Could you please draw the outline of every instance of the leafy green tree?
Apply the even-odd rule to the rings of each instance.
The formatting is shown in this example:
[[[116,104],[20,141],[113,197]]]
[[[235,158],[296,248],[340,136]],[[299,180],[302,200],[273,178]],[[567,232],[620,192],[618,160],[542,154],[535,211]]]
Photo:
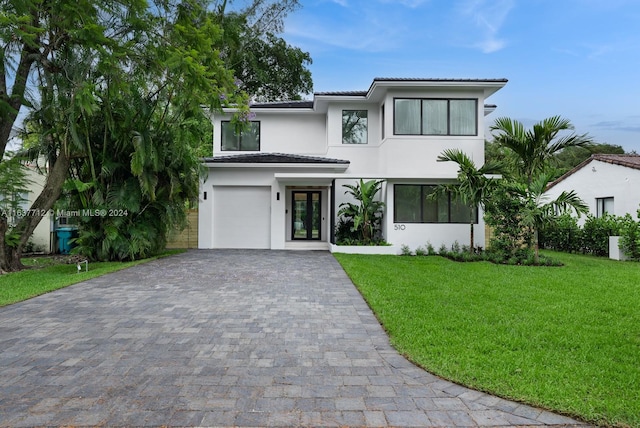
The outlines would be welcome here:
[[[20,218],[24,216],[23,207],[27,201],[24,196],[28,191],[30,181],[27,176],[26,168],[19,157],[11,155],[13,153],[6,152],[7,159],[0,163],[0,233],[4,238],[6,246],[12,247],[17,245],[19,241],[19,235],[14,231],[14,227]],[[0,258],[6,259],[5,248],[3,245],[0,249]]]
[[[539,174],[546,173],[555,161],[555,155],[568,148],[575,147],[589,147],[594,141],[586,134],[578,135],[574,133],[564,134],[574,129],[570,121],[559,116],[554,116],[543,120],[533,125],[532,129],[526,130],[521,122],[505,117],[498,118],[491,127],[494,139],[498,146],[506,149],[512,154],[507,157],[512,161],[511,167],[518,180],[530,186]]]
[[[338,216],[353,220],[352,231],[358,234],[363,243],[370,244],[376,236],[380,224],[384,202],[376,199],[378,192],[382,189],[383,180],[371,180],[365,181],[361,179],[356,185],[347,184],[342,185],[348,189],[345,193],[351,196],[357,203],[348,202],[342,203],[338,212]]]
[[[208,120],[201,105],[217,111],[223,104],[246,105],[246,97],[239,89],[232,73],[221,59],[217,47],[221,43],[222,31],[212,20],[205,4],[196,2],[179,5],[177,11],[166,10],[156,25],[158,37],[144,46],[144,62],[131,65],[125,78],[118,82],[97,86],[98,107],[82,127],[91,149],[87,157],[72,168],[74,178],[69,187],[78,205],[92,208],[101,214],[82,217],[76,251],[94,260],[126,260],[147,257],[164,249],[168,232],[174,227],[184,225],[186,218],[185,207],[197,201],[202,169],[197,150],[202,140],[207,138],[208,128],[205,124]]]
[[[128,61],[131,49],[139,43],[141,25],[148,23],[147,4],[144,0],[114,0],[93,2],[86,0],[8,0],[3,2],[0,18],[0,142],[0,155],[4,154],[8,137],[21,108],[34,109],[39,103],[43,119],[41,141],[49,163],[47,178],[43,189],[32,205],[30,213],[44,213],[50,209],[59,196],[73,158],[83,154],[85,143],[78,138],[75,125],[89,112],[93,103],[90,86],[80,80],[66,81],[71,67],[81,67],[83,62],[92,63],[91,58],[104,70],[108,70],[116,64]],[[12,230],[20,236],[19,241],[9,244],[0,233],[0,267],[8,272],[22,268],[20,260],[22,250],[42,217],[37,214],[21,218]],[[49,126],[58,106],[68,113],[63,119],[66,125]],[[40,90],[37,96],[28,93],[28,81]],[[6,230],[5,220],[0,217],[0,230]],[[85,59],[84,53],[91,54]]]
[[[476,218],[478,207],[484,207],[496,186],[497,180],[488,175],[501,174],[503,169],[502,164],[498,163],[490,162],[485,163],[482,167],[478,168],[470,157],[465,153],[458,149],[448,149],[438,156],[437,161],[442,162],[454,162],[459,166],[458,175],[458,182],[453,185],[439,185],[434,193],[434,197],[445,192],[449,192],[454,195],[456,195],[468,206],[470,214],[470,240],[469,251],[473,254],[474,248],[474,225]]]
[[[555,155],[555,163],[557,167],[559,176],[575,167],[587,159],[593,154],[624,154],[625,152],[622,146],[603,143],[594,143],[586,147],[569,147],[561,151]]]
[[[38,134],[26,152],[34,158],[45,157],[50,167],[44,190],[31,207],[40,213],[50,209],[58,198],[71,170],[78,206],[119,213],[123,206],[134,206],[127,214],[135,224],[109,219],[86,219],[86,233],[113,238],[94,243],[104,245],[100,253],[90,253],[91,257],[120,259],[141,257],[158,250],[164,238],[163,227],[179,222],[184,213],[184,201],[193,199],[199,182],[196,152],[207,118],[202,109],[203,104],[213,110],[232,104],[246,107],[246,98],[220,55],[222,29],[211,20],[206,1],[186,0],[178,4],[159,2],[150,7],[145,1],[127,0],[91,3],[79,2],[32,0],[25,7],[16,2],[15,23],[25,22],[30,34],[21,35],[23,52],[39,51],[26,76],[37,82],[39,101],[29,104],[22,95],[22,103],[33,109],[27,121]],[[20,257],[22,249],[41,218],[29,215],[15,226],[21,238],[16,246],[8,246],[0,235],[0,246],[4,247],[2,270],[21,269]],[[142,242],[131,239],[131,248],[122,249],[123,240],[114,238],[117,234],[136,230]],[[154,211],[153,203],[163,206]],[[129,198],[138,198],[137,204]]]
[[[301,99],[301,94],[312,93],[312,82],[311,73],[308,67],[312,61],[309,53],[290,45],[282,38],[278,36],[283,30],[286,16],[300,7],[299,0],[255,0],[239,10],[229,11],[227,0],[219,0],[212,13],[214,21],[220,25],[223,30],[223,37],[221,47],[221,54],[227,65],[232,69],[239,80],[241,89],[257,101],[296,100]]]

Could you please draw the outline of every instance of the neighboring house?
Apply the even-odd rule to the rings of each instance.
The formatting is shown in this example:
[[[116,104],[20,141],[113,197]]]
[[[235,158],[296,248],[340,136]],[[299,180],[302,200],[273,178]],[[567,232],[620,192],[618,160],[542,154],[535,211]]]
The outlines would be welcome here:
[[[55,236],[53,232],[53,214],[49,214],[42,218],[40,222],[34,231],[29,241],[33,244],[29,248],[36,252],[50,253],[55,252]],[[24,197],[27,201],[22,208],[27,211],[42,191],[46,180],[46,175],[39,172],[37,166],[33,163],[27,163],[26,165],[28,172],[27,177],[30,181],[28,192]]]
[[[27,184],[23,188],[24,192],[17,193],[12,195],[0,192],[0,199],[6,199],[13,202],[12,208],[7,211],[8,223],[10,227],[14,227],[21,217],[27,215],[32,215],[30,208],[35,200],[40,194],[43,188],[47,176],[40,173],[37,167],[34,163],[27,162],[23,167]],[[51,228],[52,214],[46,213],[29,239],[27,245],[23,250],[23,253],[49,253],[53,251],[52,243],[55,244],[52,240]]]
[[[574,190],[579,197],[588,205],[590,213],[599,218],[605,213],[621,216],[629,213],[635,218],[640,205],[640,155],[622,154],[595,154],[553,182],[545,193],[551,198],[555,198],[565,191]],[[583,224],[586,219],[583,215],[578,223]]]
[[[462,149],[480,166],[484,163],[484,117],[496,108],[484,101],[507,83],[507,79],[413,79],[375,78],[367,91],[315,93],[312,101],[279,102],[251,105],[251,125],[238,136],[231,121],[233,110],[213,116],[214,133],[213,156],[205,160],[209,175],[200,189],[198,248],[329,249],[335,238],[338,206],[347,199],[343,185],[361,179],[385,179],[380,197],[386,203],[382,228],[383,238],[398,248],[404,244],[413,249],[430,243],[437,248],[442,244],[467,243],[469,236],[469,210],[450,196],[432,200],[425,198],[440,183],[455,182],[458,168],[456,163],[436,161],[444,149]],[[484,245],[484,227],[476,227],[476,245]],[[481,213],[477,221],[482,226]]]

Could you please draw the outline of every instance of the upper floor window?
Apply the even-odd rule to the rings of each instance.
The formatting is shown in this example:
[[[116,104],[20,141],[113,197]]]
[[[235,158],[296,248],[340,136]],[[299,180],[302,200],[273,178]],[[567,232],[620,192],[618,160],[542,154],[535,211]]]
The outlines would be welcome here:
[[[614,211],[614,197],[607,197],[605,198],[596,198],[596,217],[599,218],[604,216],[604,214],[608,214],[613,215]]]
[[[478,134],[477,123],[477,99],[410,99],[396,98],[394,106],[394,134],[399,135],[452,135],[469,136]]]
[[[434,199],[430,197],[436,189],[436,185],[414,185],[396,184],[394,187],[394,223],[469,223],[471,219],[477,224],[477,210],[472,210],[458,197],[450,193],[440,195]]]
[[[342,110],[342,144],[367,144],[368,140],[368,110]]]
[[[238,132],[235,124],[229,121],[221,121],[221,133],[222,151],[260,151],[260,121],[252,121],[248,123],[246,128]]]

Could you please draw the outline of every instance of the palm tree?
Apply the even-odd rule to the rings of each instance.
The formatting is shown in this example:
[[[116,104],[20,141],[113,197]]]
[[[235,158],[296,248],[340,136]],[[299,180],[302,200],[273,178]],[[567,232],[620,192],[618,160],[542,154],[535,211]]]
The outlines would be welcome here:
[[[554,155],[569,147],[588,147],[594,142],[587,134],[577,135],[573,133],[561,136],[558,134],[575,129],[570,121],[559,116],[554,116],[536,123],[531,130],[525,130],[524,125],[519,121],[504,117],[498,118],[490,129],[493,133],[494,140],[501,146],[510,150],[513,154],[515,171],[526,185],[530,185],[538,174],[543,173],[553,160]]]
[[[527,187],[522,183],[512,183],[506,187],[521,199],[522,203],[522,209],[520,213],[522,224],[533,231],[533,242],[535,258],[535,263],[538,264],[539,260],[539,253],[538,232],[540,228],[556,219],[558,214],[563,214],[567,212],[575,211],[578,216],[582,214],[587,214],[589,210],[587,205],[577,195],[574,191],[563,191],[556,199],[550,200],[545,191],[553,178],[553,173],[542,173],[535,177]]]
[[[470,217],[470,252],[473,252],[474,244],[474,234],[475,212],[479,206],[484,208],[485,203],[497,181],[487,175],[501,174],[502,170],[502,164],[495,162],[488,162],[478,169],[470,157],[465,153],[458,149],[446,149],[436,160],[442,162],[449,161],[457,163],[459,167],[458,174],[458,183],[454,185],[442,185],[437,187],[434,196],[448,192],[458,196],[469,207]]]

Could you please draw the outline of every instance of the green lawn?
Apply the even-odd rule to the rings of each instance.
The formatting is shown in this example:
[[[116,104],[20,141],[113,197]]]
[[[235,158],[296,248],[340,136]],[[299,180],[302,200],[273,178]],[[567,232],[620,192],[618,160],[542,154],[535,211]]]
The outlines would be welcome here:
[[[47,266],[47,258],[35,261],[23,258],[24,265],[46,265],[42,267],[34,267],[18,272],[0,275],[0,307],[21,301],[49,292],[89,279],[162,257],[183,252],[183,250],[170,250],[158,256],[147,259],[130,262],[103,262],[89,263],[88,272],[85,272],[83,263],[82,271],[78,274],[76,264],[52,264]]]
[[[566,264],[562,267],[528,267],[497,265],[486,262],[458,263],[436,256],[426,257],[376,256],[334,254],[361,292],[389,334],[393,345],[410,359],[433,373],[473,388],[563,413],[602,425],[640,426],[640,264],[583,256],[553,253],[552,257]]]

